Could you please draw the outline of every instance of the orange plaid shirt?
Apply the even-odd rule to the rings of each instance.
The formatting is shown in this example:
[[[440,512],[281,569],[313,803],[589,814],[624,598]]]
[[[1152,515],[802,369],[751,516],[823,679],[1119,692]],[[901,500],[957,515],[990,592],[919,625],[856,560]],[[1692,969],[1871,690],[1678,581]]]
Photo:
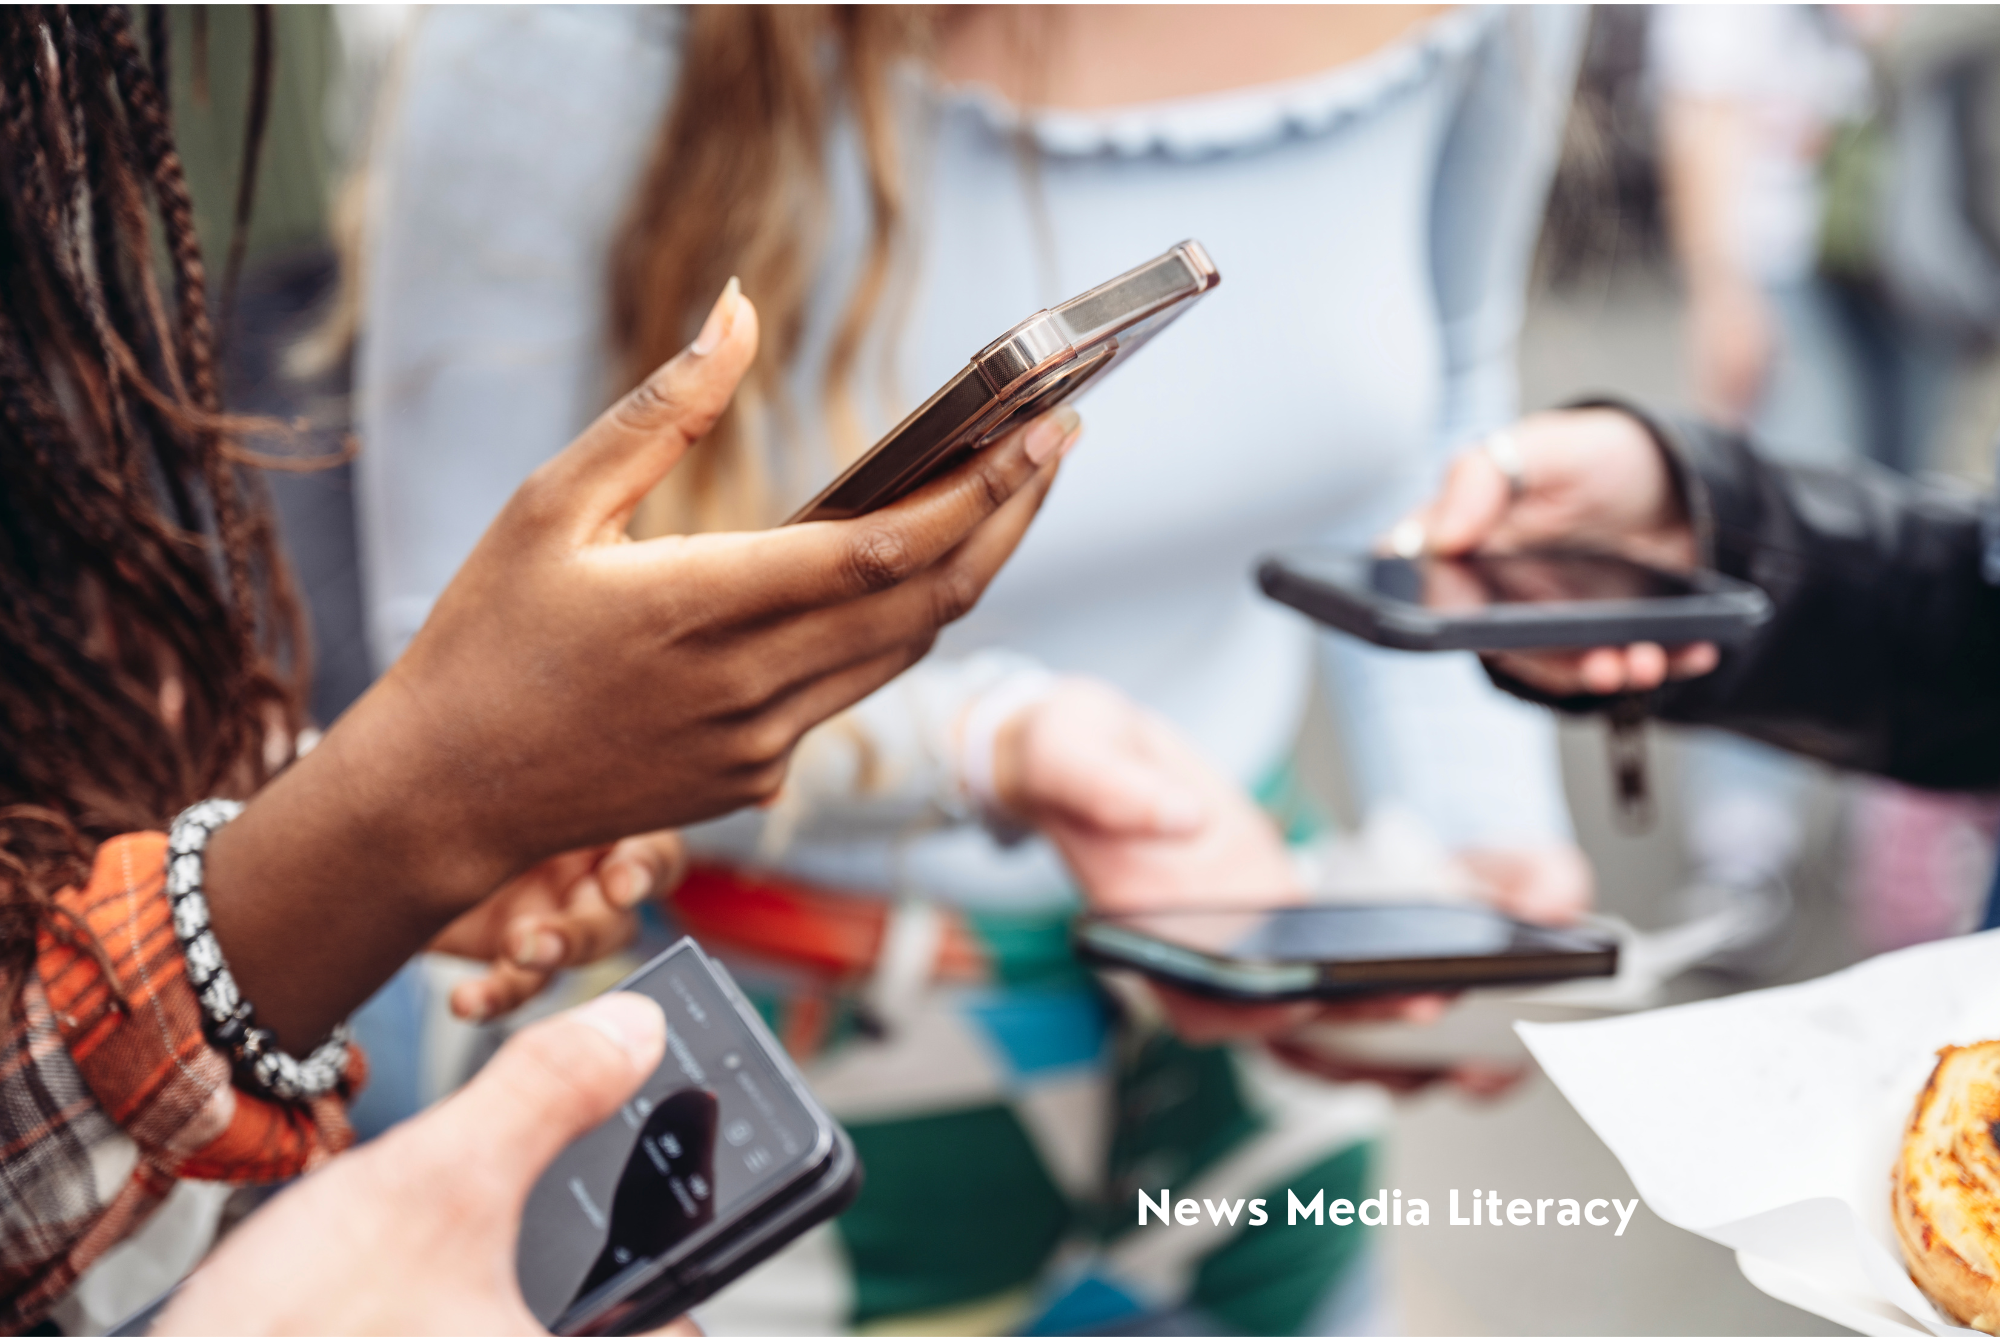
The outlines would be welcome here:
[[[234,1088],[229,1058],[207,1041],[164,889],[166,835],[140,832],[114,838],[100,848],[87,886],[60,892],[40,928],[35,966],[12,989],[0,1036],[0,1331],[29,1327],[58,1302],[90,1264],[142,1223],[180,1178],[246,1183],[276,1182],[312,1169],[352,1142],[345,1104],[366,1078],[358,1049],[337,1093],[308,1103],[286,1104]]]

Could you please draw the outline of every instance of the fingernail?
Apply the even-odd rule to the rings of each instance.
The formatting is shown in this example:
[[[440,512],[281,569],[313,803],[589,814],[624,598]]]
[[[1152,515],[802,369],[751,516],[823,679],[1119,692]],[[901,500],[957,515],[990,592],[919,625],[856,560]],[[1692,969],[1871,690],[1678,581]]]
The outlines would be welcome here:
[[[1043,465],[1057,454],[1066,441],[1080,426],[1080,415],[1072,407],[1063,406],[1042,417],[1030,431],[1024,443],[1025,452],[1030,462],[1037,466]]]
[[[575,1017],[604,1035],[622,1050],[637,1070],[651,1070],[664,1050],[666,1023],[662,1008],[648,997],[633,992],[611,992],[576,1008]]]
[[[641,902],[652,892],[653,878],[651,870],[641,863],[627,861],[618,863],[605,872],[602,882],[610,904],[621,909],[631,909]]]
[[[735,317],[737,300],[740,295],[740,284],[737,277],[732,276],[708,314],[697,336],[689,347],[689,352],[696,356],[704,356],[712,352],[729,334]]]
[[[529,969],[545,969],[560,966],[565,956],[565,942],[563,936],[552,930],[542,929],[522,932],[515,937],[513,960],[518,967]]]
[[[1388,538],[1388,546],[1393,555],[1406,559],[1416,559],[1424,554],[1427,543],[1426,529],[1422,521],[1416,518],[1407,518],[1392,528]]]

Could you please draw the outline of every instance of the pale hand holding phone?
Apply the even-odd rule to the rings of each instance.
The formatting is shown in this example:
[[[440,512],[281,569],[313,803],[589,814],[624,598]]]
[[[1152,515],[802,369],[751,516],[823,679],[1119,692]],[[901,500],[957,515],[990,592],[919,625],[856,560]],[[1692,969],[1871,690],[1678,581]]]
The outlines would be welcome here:
[[[230,1235],[181,1288],[153,1330],[162,1335],[546,1334],[524,1303],[515,1275],[516,1238],[526,1197],[543,1170],[568,1144],[611,1116],[653,1072],[665,1051],[665,1021],[659,1005],[637,994],[614,992],[517,1033],[457,1094],[297,1183]],[[658,1334],[699,1335],[684,1319]]]
[[[1216,772],[1169,724],[1106,684],[1066,676],[1046,695],[1002,725],[994,749],[994,791],[1004,810],[1036,828],[1056,846],[1097,912],[1127,912],[1240,903],[1249,908],[1307,899],[1307,891],[1276,827],[1243,790]],[[1152,984],[1177,1034],[1193,1043],[1255,1038],[1277,1043],[1313,1022],[1434,1022],[1449,1004],[1442,995],[1384,996],[1345,1003],[1234,1004],[1201,998]],[[1571,847],[1463,855],[1504,910],[1556,922],[1569,921],[1589,905],[1592,889],[1588,863]],[[1332,1077],[1326,1055],[1317,1053],[1306,1068]],[[1305,1062],[1279,1046],[1281,1059]]]
[[[1660,450],[1640,422],[1614,409],[1552,411],[1523,419],[1509,431],[1519,478],[1511,482],[1492,452],[1476,447],[1457,458],[1436,498],[1392,531],[1396,548],[1453,556],[1480,550],[1503,551],[1575,546],[1613,552],[1658,568],[1685,573],[1696,566],[1696,541]],[[1534,687],[1553,694],[1609,694],[1655,689],[1668,679],[1704,675],[1717,665],[1717,649],[1707,642],[1671,649],[1644,641],[1623,647],[1488,654],[1495,665]]]

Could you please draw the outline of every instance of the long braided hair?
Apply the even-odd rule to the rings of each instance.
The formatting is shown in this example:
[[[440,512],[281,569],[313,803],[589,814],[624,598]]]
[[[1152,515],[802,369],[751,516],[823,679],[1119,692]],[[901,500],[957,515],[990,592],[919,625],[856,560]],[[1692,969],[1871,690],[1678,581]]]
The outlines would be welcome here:
[[[305,649],[300,616],[261,489],[223,413],[204,274],[188,191],[170,131],[164,18],[149,18],[144,54],[124,7],[19,6],[0,9],[0,541],[0,981],[20,968],[55,890],[84,878],[94,846],[114,833],[159,825],[204,794],[247,794],[287,760],[299,724]],[[164,255],[172,284],[163,295],[155,256]]]

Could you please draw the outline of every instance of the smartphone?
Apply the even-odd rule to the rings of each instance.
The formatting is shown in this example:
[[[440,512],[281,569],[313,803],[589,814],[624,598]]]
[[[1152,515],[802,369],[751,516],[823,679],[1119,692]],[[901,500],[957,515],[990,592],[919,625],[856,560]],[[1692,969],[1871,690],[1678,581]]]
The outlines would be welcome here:
[[[1302,547],[1267,556],[1258,569],[1259,586],[1269,596],[1328,625],[1382,646],[1401,649],[1490,651],[1614,646],[1646,641],[1673,646],[1705,641],[1728,645],[1746,640],[1771,614],[1770,600],[1759,588],[1710,571],[1671,573],[1607,553],[1561,549],[1412,559]]]
[[[970,363],[786,522],[853,518],[886,505],[945,473],[1024,422],[1081,394],[1150,340],[1220,282],[1219,272],[1199,242],[1190,240],[1058,306],[1034,313],[973,356]]]
[[[1101,965],[1131,969],[1191,993],[1234,1003],[1269,1003],[1459,989],[1506,984],[1548,983],[1617,973],[1618,941],[1601,933],[1528,924],[1483,907],[1462,903],[1312,904],[1085,916],[1074,925],[1073,938],[1083,958]]]
[[[516,1261],[520,1288],[531,1312],[549,1331],[564,1335],[628,1334],[657,1326],[707,1298],[804,1232],[845,1208],[859,1191],[862,1170],[849,1137],[815,1100],[787,1056],[722,967],[685,937],[615,987],[651,996],[667,1013],[668,1045],[663,1063],[620,1112],[566,1148],[534,1186],[524,1212]]]

